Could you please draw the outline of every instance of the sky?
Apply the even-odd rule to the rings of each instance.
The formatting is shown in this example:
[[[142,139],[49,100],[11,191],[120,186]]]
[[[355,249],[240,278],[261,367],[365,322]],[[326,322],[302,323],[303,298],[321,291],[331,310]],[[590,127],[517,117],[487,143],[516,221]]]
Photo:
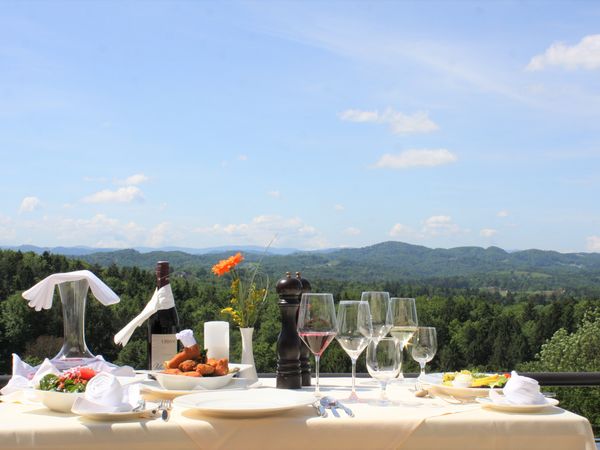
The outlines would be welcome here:
[[[84,246],[117,248],[178,246],[197,248],[227,245],[266,245],[275,237],[273,246],[306,249],[366,246],[391,239],[431,247],[498,246],[508,250],[536,248],[569,252],[600,252],[600,3],[583,1],[308,2],[0,1],[0,245]]]

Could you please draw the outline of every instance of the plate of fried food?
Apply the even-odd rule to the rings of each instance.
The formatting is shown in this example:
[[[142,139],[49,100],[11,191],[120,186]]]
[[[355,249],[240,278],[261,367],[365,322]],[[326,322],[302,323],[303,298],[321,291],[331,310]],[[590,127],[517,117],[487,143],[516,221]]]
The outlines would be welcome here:
[[[447,395],[462,399],[469,399],[473,400],[478,397],[487,397],[489,393],[490,388],[499,388],[497,392],[502,392],[501,389],[506,383],[510,377],[510,374],[488,373],[484,373],[472,372],[468,370],[463,370],[459,372],[436,373],[428,374],[420,378],[420,382],[427,385],[427,390],[434,394]]]
[[[241,370],[250,367],[250,365],[230,364],[227,358],[218,359],[207,358],[205,349],[202,349],[196,344],[185,348],[170,360],[164,362],[164,371],[154,371],[150,374],[157,380],[161,387],[167,390],[182,390],[186,391],[197,390],[213,390],[222,388],[230,383],[233,377]]]

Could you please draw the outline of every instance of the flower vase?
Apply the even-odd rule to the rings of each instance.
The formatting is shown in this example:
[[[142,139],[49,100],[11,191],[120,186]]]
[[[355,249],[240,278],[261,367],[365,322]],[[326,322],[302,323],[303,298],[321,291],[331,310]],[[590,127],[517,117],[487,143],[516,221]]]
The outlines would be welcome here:
[[[255,383],[258,379],[254,361],[253,350],[253,343],[252,341],[254,328],[251,327],[247,328],[240,328],[240,330],[242,341],[242,347],[241,364],[249,364],[252,366],[240,372],[240,377],[246,379],[249,385]]]

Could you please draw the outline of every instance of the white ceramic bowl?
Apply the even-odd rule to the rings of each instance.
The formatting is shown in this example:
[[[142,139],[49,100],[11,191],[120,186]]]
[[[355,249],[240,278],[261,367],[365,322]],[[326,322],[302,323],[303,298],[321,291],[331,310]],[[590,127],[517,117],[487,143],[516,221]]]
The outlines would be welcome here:
[[[219,389],[229,384],[232,379],[236,374],[240,370],[250,367],[250,365],[242,364],[229,364],[230,371],[234,369],[240,369],[223,376],[190,377],[181,375],[166,374],[161,372],[152,372],[152,374],[163,388],[169,390],[200,390],[205,389],[210,390]]]
[[[49,410],[66,413],[71,413],[71,409],[74,403],[77,398],[84,397],[85,393],[70,393],[51,391],[37,390],[37,397]]]

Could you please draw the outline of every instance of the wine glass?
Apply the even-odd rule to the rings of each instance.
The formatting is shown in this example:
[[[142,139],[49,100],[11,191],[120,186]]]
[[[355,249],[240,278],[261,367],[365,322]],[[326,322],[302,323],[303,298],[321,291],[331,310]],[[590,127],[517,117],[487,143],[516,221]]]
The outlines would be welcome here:
[[[379,400],[375,402],[376,405],[383,406],[391,405],[392,403],[387,397],[386,391],[388,382],[397,376],[400,371],[402,359],[402,353],[399,349],[399,343],[397,339],[389,337],[385,337],[377,340],[371,340],[367,348],[366,362],[368,371],[371,376],[379,381],[381,387]]]
[[[316,376],[316,383],[315,396],[320,397],[319,382],[319,365],[320,357],[337,333],[337,326],[334,302],[332,294],[316,293],[306,293],[302,295],[299,310],[297,328],[299,336],[313,354],[315,358]]]
[[[392,325],[390,332],[393,337],[398,340],[401,353],[416,331],[418,323],[417,318],[416,304],[414,298],[401,298],[395,297],[390,299],[390,305]],[[399,379],[403,379],[402,368],[399,373]]]
[[[371,321],[371,316],[368,303],[354,300],[345,300],[339,302],[337,318],[338,330],[336,337],[339,344],[350,357],[352,364],[352,391],[347,401],[352,402],[358,402],[359,399],[356,393],[355,385],[356,371],[356,362],[362,351],[366,348],[373,333]]]
[[[368,303],[370,310],[372,324],[373,330],[372,339],[377,340],[386,336],[390,330],[392,325],[390,306],[390,300],[389,293],[383,292],[368,291],[361,294],[361,301]]]
[[[436,353],[437,349],[437,342],[436,329],[433,327],[418,327],[414,335],[412,344],[411,355],[414,360],[419,363],[421,371],[420,372],[419,379],[420,381],[425,374],[425,369],[426,363],[432,360]]]

